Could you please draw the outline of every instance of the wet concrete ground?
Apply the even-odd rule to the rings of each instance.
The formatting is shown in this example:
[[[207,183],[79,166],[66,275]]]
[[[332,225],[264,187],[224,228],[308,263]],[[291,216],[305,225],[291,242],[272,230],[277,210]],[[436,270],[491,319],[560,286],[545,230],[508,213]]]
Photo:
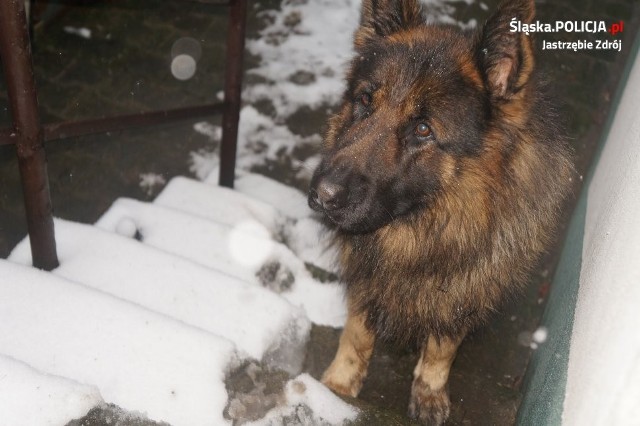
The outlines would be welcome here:
[[[42,116],[48,122],[211,102],[221,88],[222,65],[218,62],[223,52],[226,10],[189,2],[153,0],[143,2],[129,0],[117,2],[95,2],[97,5],[45,10],[46,18],[34,31],[36,72]],[[157,173],[167,180],[176,175],[188,175],[188,152],[211,147],[209,139],[193,131],[191,122],[55,142],[47,146],[52,195],[56,216],[91,224],[119,195],[148,200],[157,193],[157,188],[148,192],[139,185],[141,173]],[[522,297],[506,305],[489,326],[478,331],[463,343],[453,367],[450,388],[453,405],[449,425],[512,425],[520,398],[522,381],[530,353],[527,333],[536,330],[557,258],[558,246],[541,263]],[[578,173],[583,176],[592,159],[624,64],[640,20],[640,5],[634,0],[601,1],[561,0],[537,3],[538,18],[545,23],[560,20],[625,21],[622,52],[592,51],[540,51],[541,39],[562,40],[590,38],[589,34],[538,35],[537,39],[539,64],[547,69],[562,102],[569,135],[576,152]],[[418,354],[383,346],[377,347],[359,400],[353,402],[367,409],[361,424],[373,425],[409,424],[404,416],[409,396],[411,373]],[[14,148],[0,146],[0,256],[4,257],[26,233]],[[180,83],[167,73],[172,43],[183,35],[203,40],[203,53],[195,77]],[[304,369],[317,378],[333,358],[340,330],[314,326]],[[315,110],[301,110],[287,121],[290,129],[298,134],[317,133],[327,117],[326,107]],[[289,158],[283,157],[256,170],[304,189],[305,183],[297,179]],[[469,7],[463,2],[455,2],[455,18],[484,20],[496,2],[487,0],[488,12],[475,3]],[[269,0],[250,8],[249,37],[255,37],[261,24],[256,11],[278,7],[278,0]],[[91,41],[63,31],[63,26],[88,27],[93,30]],[[5,90],[0,90],[0,127],[9,123]],[[302,161],[316,150],[316,146],[302,146],[292,154]],[[80,424],[101,424],[98,414]],[[258,107],[267,113],[270,107],[266,103]],[[566,218],[573,203],[568,202]],[[248,57],[248,68],[255,59]]]

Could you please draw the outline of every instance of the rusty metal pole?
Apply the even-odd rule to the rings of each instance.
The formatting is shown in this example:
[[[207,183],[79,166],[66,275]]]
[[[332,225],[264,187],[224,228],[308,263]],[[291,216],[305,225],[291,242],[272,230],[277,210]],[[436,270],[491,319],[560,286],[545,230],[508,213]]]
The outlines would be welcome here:
[[[244,51],[246,18],[247,0],[231,0],[230,4],[225,71],[225,80],[224,97],[225,107],[222,119],[222,138],[220,150],[220,167],[219,184],[233,189],[236,158],[239,114],[241,99],[242,68]]]
[[[32,62],[29,36],[24,5],[24,0],[0,0],[0,55],[6,80],[18,156],[33,263],[36,268],[51,270],[59,266],[55,242],[53,220],[42,128],[39,117],[35,81]]]

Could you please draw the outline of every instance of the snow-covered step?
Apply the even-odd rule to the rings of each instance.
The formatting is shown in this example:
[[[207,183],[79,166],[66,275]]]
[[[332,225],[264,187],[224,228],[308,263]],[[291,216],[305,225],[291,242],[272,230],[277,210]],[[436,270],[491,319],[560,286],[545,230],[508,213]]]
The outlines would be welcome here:
[[[228,424],[222,415],[227,399],[223,373],[236,362],[234,347],[230,342],[199,329],[90,288],[67,281],[50,273],[0,260],[0,353],[21,361],[45,373],[66,377],[78,382],[95,385],[106,402],[113,403],[127,410],[140,412],[155,420],[168,422],[174,426],[217,425]],[[13,405],[21,399],[17,395],[9,398]],[[7,418],[2,415],[2,424]]]
[[[288,217],[299,219],[308,218],[311,212],[308,206],[306,195],[296,189],[262,175],[253,173],[245,173],[239,175],[234,184],[234,189],[239,192],[250,196],[255,199],[263,202],[274,207],[280,212]]]
[[[262,224],[248,219],[234,227],[156,204],[145,203],[130,199],[118,199],[95,225],[100,228],[132,237],[137,236],[146,244],[197,262],[205,266],[220,270],[258,286],[263,285],[274,290],[298,306],[303,307],[311,320],[320,324],[339,326],[343,324],[345,313],[343,291],[338,283],[322,283],[313,278],[302,261],[284,245],[273,240]],[[242,212],[242,207],[250,204],[242,194],[234,193],[232,197],[225,191],[220,191],[227,206],[237,206],[238,211]],[[205,199],[215,199],[217,193],[206,187],[208,193],[201,195]],[[191,200],[199,199],[192,194]]]
[[[54,219],[60,265],[52,273],[133,302],[230,340],[237,345],[239,350],[249,355],[293,372],[299,369],[302,361],[299,357],[307,338],[310,325],[302,310],[293,306],[280,296],[261,287],[251,285],[238,279],[187,260],[142,244],[132,238],[125,238],[91,226]],[[24,239],[12,252],[9,259],[24,264],[32,264],[28,239]]]
[[[308,374],[303,373],[285,384],[283,399],[284,401],[268,412],[264,418],[246,423],[247,426],[267,426],[292,424],[315,425],[342,425],[354,423],[359,415],[360,410],[344,401],[325,386]],[[300,407],[307,407],[306,411]]]
[[[268,204],[287,217],[295,219],[294,223],[284,230],[285,239],[288,246],[302,259],[331,272],[336,272],[336,257],[335,249],[332,245],[331,235],[328,231],[319,221],[312,217],[312,212],[308,205],[306,195],[297,190],[282,183],[259,174],[251,173],[244,173],[239,175],[234,184],[235,190],[241,193]]]
[[[296,219],[304,218],[309,216],[310,210],[307,204],[306,195],[294,188],[260,174],[248,172],[239,169],[235,171],[234,191],[250,196],[252,199],[260,201],[271,206],[285,216]],[[218,187],[219,183],[219,169],[217,166],[207,175],[203,182],[209,185]]]
[[[265,265],[278,263],[283,270],[283,274],[292,276],[309,275],[302,261],[293,254],[287,247],[271,238],[268,231],[261,223],[254,221],[247,221],[234,227],[158,205],[125,198],[120,198],[112,205],[95,224],[99,228],[128,237],[138,236],[141,241],[152,246],[186,258],[254,284],[273,285],[262,271]]]
[[[231,226],[249,229],[260,229],[253,226],[257,222],[264,226],[274,240],[284,243],[301,259],[329,271],[335,271],[335,253],[330,244],[329,235],[319,222],[311,217],[311,210],[307,207],[306,198],[299,191],[262,176],[254,174],[244,174],[236,180],[236,189],[234,190],[181,177],[173,178],[154,201],[154,203]]]
[[[66,425],[69,421],[84,416],[91,408],[104,402],[99,390],[94,386],[85,385],[69,379],[40,372],[23,363],[0,353],[0,419],[3,424],[15,426],[31,426],[35,425],[48,426]]]
[[[271,236],[277,239],[278,234],[291,220],[272,206],[259,200],[248,197],[237,191],[228,188],[206,184],[195,180],[179,176],[172,178],[152,203],[178,210],[210,220],[232,226],[238,225],[244,222],[256,222],[261,224],[273,234]]]

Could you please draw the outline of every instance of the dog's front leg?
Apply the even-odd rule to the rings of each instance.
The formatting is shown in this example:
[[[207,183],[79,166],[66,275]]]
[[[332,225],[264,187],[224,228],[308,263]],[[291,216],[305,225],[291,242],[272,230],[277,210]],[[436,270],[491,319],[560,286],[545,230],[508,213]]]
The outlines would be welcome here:
[[[357,396],[362,386],[363,379],[366,375],[368,365],[373,349],[375,339],[373,334],[366,327],[363,314],[354,314],[350,308],[346,323],[339,342],[339,347],[335,357],[331,364],[322,376],[322,382],[336,393],[353,397]]]
[[[441,338],[437,340],[434,336],[430,336],[422,349],[420,358],[414,370],[414,376],[409,407],[409,416],[426,425],[443,425],[450,413],[450,401],[448,393],[447,384],[450,368],[456,354],[457,349],[464,336],[452,339],[448,338]]]

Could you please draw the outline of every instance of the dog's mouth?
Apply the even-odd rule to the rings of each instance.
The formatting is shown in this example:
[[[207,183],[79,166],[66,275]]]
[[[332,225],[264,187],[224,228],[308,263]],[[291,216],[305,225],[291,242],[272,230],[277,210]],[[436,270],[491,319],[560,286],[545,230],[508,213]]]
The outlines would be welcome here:
[[[329,224],[330,226],[339,228],[340,229],[344,229],[344,214],[339,212],[335,212],[331,213],[323,212],[323,217],[325,218],[325,222]]]

